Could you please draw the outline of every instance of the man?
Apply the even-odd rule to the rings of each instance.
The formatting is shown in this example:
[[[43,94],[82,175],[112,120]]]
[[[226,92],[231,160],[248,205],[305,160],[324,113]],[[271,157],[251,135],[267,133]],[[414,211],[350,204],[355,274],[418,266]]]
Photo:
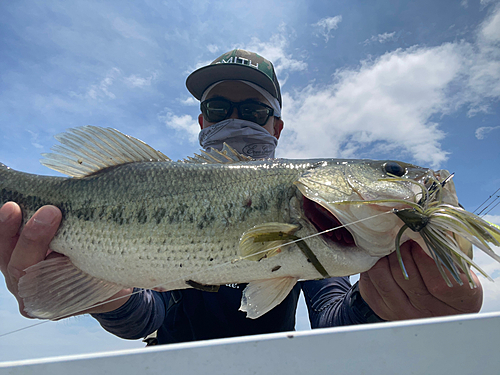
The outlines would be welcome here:
[[[456,314],[479,311],[482,301],[482,288],[470,289],[465,277],[463,286],[447,287],[433,261],[416,243],[408,242],[402,245],[402,256],[411,280],[404,280],[395,253],[383,258],[370,270],[362,274],[359,283],[352,287],[347,277],[304,282],[296,286],[282,303],[259,319],[245,319],[245,314],[238,311],[243,286],[238,285],[224,286],[215,294],[192,289],[168,292],[138,291],[130,297],[130,288],[115,295],[124,297],[88,311],[109,331],[121,337],[133,339],[143,337],[158,329],[159,344],[224,337],[293,330],[295,323],[295,313],[300,287],[304,292],[313,328],[340,325]],[[255,157],[272,157],[284,124],[280,114],[282,105],[280,88],[272,63],[257,54],[241,50],[234,50],[221,56],[211,64],[195,71],[187,78],[186,85],[195,98],[201,101],[200,128],[200,144],[204,147],[220,148],[225,141],[242,153]],[[22,214],[17,204],[7,203],[0,210],[0,268],[6,279],[7,286],[18,300],[21,312],[24,316],[23,302],[17,292],[18,281],[26,268],[46,258],[49,244],[59,225],[61,218],[61,212],[51,205],[41,208],[18,235]],[[52,253],[48,257],[59,255]]]

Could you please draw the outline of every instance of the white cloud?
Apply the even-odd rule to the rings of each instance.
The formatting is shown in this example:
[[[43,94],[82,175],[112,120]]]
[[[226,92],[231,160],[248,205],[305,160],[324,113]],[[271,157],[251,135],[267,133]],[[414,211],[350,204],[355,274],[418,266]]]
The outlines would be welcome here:
[[[115,99],[116,95],[110,91],[110,88],[113,84],[116,79],[121,73],[120,69],[113,67],[100,82],[99,84],[95,84],[91,85],[87,91],[86,96],[92,99],[97,100],[106,97],[111,99]]]
[[[467,84],[463,91],[464,92],[463,101],[470,104],[469,117],[481,112],[488,113],[491,103],[499,100],[500,96],[500,9],[500,5],[493,10],[490,15],[479,27],[477,33],[477,41],[475,45],[464,45],[464,60]]]
[[[491,223],[498,225],[500,225],[500,215],[484,215],[483,219]]]
[[[481,276],[480,278],[484,294],[484,303],[481,312],[485,312],[500,311],[500,263],[499,263],[481,251],[476,248],[474,255],[474,260],[489,276],[493,278],[494,282],[492,282]],[[486,215],[482,218],[494,224],[500,225],[500,215]],[[497,254],[500,255],[500,247],[492,246],[492,250]]]
[[[156,42],[146,36],[148,31],[136,21],[131,19],[124,19],[119,17],[115,17],[112,23],[113,28],[120,33],[123,37],[128,38],[136,39],[149,44],[156,47]]]
[[[500,264],[485,254],[475,249],[474,261],[493,278],[494,282],[488,280],[477,272],[479,278],[483,289],[484,300],[481,312],[487,312],[500,311]],[[494,248],[494,250],[497,254],[500,254],[500,248]]]
[[[490,223],[500,226],[500,215],[496,215],[488,214],[480,217],[482,218],[482,219]],[[499,254],[500,256],[500,252],[496,252]]]
[[[208,44],[210,45],[207,45],[207,49],[213,54],[217,53],[220,49],[217,45],[212,44]]]
[[[215,58],[213,59],[202,61],[197,62],[193,69],[193,67],[188,67],[183,73],[184,75],[188,75],[200,68],[208,65],[212,63],[215,59]]]
[[[81,105],[80,99],[85,98],[89,98],[84,94],[78,94],[70,91],[67,96],[65,96],[54,94],[41,94],[37,93],[32,96],[33,107],[42,113],[53,113],[56,111],[63,111],[78,115],[85,111],[85,107]]]
[[[226,50],[229,50],[239,48],[257,53],[273,63],[278,78],[282,87],[286,83],[286,79],[289,73],[297,71],[302,71],[307,69],[307,63],[304,61],[295,57],[290,53],[287,50],[290,43],[290,37],[285,25],[281,24],[278,28],[278,32],[272,35],[268,41],[261,41],[258,37],[253,37],[250,42],[245,45],[234,45]],[[194,67],[190,66],[182,73],[189,75],[195,70],[208,65],[215,59],[211,58],[210,60],[200,61],[196,63]]]
[[[185,99],[179,99],[179,100],[183,105],[190,106],[199,106],[200,102],[193,97],[189,97]]]
[[[116,99],[117,96],[124,92],[127,88],[123,86],[123,82],[127,87],[140,88],[145,88],[151,86],[158,76],[158,72],[154,71],[154,72],[145,77],[137,74],[132,74],[124,78],[122,70],[116,67],[110,69],[98,83],[92,84],[87,88],[85,93],[81,94],[73,91],[69,92],[70,97],[81,99],[90,99],[100,101],[104,99]]]
[[[151,86],[152,81],[157,78],[157,73],[155,72],[146,78],[141,77],[134,74],[124,78],[124,82],[129,85],[129,86],[142,88],[147,86]]]
[[[43,149],[44,147],[39,141],[39,136],[38,132],[27,130],[27,132],[29,132],[31,136],[31,141],[30,141],[32,146],[39,149]]]
[[[375,60],[362,62],[359,68],[340,70],[335,73],[333,82],[325,85],[313,83],[305,88],[284,95],[284,118],[287,131],[283,133],[283,139],[288,148],[280,148],[277,154],[281,157],[378,157],[376,153],[388,154],[392,157],[411,156],[419,163],[428,166],[437,167],[446,161],[448,153],[440,145],[445,135],[432,119],[443,114],[448,114],[464,106],[468,107],[470,116],[478,112],[487,112],[492,103],[500,99],[500,31],[500,6],[478,27],[476,43],[456,42],[434,47],[415,46],[405,50],[399,49],[385,54]],[[493,129],[481,128],[476,134],[480,137]],[[392,37],[387,33],[386,39]]]
[[[396,32],[389,33],[385,32],[387,33],[379,34],[376,36],[372,36],[371,38],[367,39],[363,42],[363,45],[367,45],[373,42],[377,42],[381,44],[384,43],[391,41],[395,41],[396,37],[395,36]]]
[[[191,142],[197,142],[200,129],[200,127],[196,119],[189,115],[184,115],[178,116],[174,114],[168,110],[163,114],[159,115],[160,121],[164,123],[167,127],[175,130],[180,133],[182,137],[187,138]]]
[[[495,1],[498,1],[496,0],[480,0],[480,4],[483,6],[485,6]]]
[[[183,29],[176,28],[171,31],[165,34],[164,37],[168,42],[173,42],[182,43],[186,45],[192,44],[191,35],[188,29]]]
[[[446,87],[454,79],[461,66],[456,45],[446,44],[436,48],[413,48],[406,50],[398,50],[384,55],[372,62],[364,61],[358,69],[338,71],[335,75],[334,82],[327,86],[313,85],[284,97],[285,125],[288,129],[285,137],[289,146],[285,149],[281,149],[280,156],[297,157],[314,157],[325,156],[350,158],[362,154],[365,148],[370,147],[372,154],[374,147],[376,152],[397,152],[411,155],[418,161],[428,165],[437,166],[446,160],[448,154],[441,149],[439,141],[445,136],[430,119],[432,115],[443,111],[447,108]]]
[[[494,130],[499,129],[500,129],[500,126],[495,126],[497,127],[481,127],[476,129],[475,135],[477,139],[481,140],[485,138],[485,135]]]
[[[286,81],[286,75],[291,72],[305,70],[307,67],[307,63],[301,60],[294,58],[291,53],[286,52],[289,42],[286,33],[284,24],[279,27],[279,33],[272,35],[268,42],[262,42],[257,38],[252,38],[251,42],[243,48],[250,51],[256,52],[272,62],[275,68],[277,76],[279,77],[282,87]]]
[[[500,13],[497,6],[497,10],[486,20],[484,22],[480,31],[481,36],[490,42],[496,42],[500,40]]]
[[[331,38],[332,37],[330,33],[332,30],[336,30],[338,28],[338,24],[342,21],[342,17],[343,16],[340,15],[332,17],[327,17],[320,20],[316,23],[312,25],[317,31],[318,32],[317,36],[321,35],[325,38],[325,42],[328,42],[329,38]]]

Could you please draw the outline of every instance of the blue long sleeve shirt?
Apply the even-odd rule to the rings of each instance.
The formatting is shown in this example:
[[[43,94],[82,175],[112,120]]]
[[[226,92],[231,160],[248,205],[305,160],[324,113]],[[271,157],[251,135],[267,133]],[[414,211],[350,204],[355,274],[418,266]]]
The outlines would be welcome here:
[[[124,305],[112,312],[93,315],[106,330],[124,339],[138,339],[157,331],[158,344],[162,344],[267,333],[290,331],[294,330],[296,311],[300,290],[303,290],[312,328],[326,327],[366,323],[366,317],[357,309],[352,307],[353,290],[348,277],[336,277],[322,280],[299,282],[282,303],[258,319],[248,319],[245,312],[237,311],[240,305],[241,295],[245,285],[221,286],[217,294],[193,289],[164,292],[158,292],[147,290],[137,290]]]

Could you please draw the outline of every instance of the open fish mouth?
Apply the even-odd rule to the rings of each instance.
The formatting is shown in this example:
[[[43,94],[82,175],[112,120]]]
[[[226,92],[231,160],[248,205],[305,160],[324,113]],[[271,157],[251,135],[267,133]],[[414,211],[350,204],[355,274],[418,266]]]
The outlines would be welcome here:
[[[335,243],[344,247],[355,246],[355,241],[352,235],[329,210],[304,196],[303,197],[303,207],[305,216],[309,221],[318,231],[323,239],[328,243]]]

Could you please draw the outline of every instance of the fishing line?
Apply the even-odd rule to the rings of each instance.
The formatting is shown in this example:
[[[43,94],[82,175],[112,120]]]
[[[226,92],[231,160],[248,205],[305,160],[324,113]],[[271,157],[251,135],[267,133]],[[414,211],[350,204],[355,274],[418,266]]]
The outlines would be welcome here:
[[[312,238],[320,235],[363,222],[370,219],[393,213],[392,211],[387,211],[343,225],[325,230],[317,233],[270,248],[252,254],[247,256],[238,258],[209,268],[209,269],[186,275],[184,277],[172,280],[168,283],[174,283],[178,281],[182,281],[194,276],[213,271],[215,269],[232,264],[238,261],[261,254],[269,252],[269,251],[293,244],[297,242]],[[4,333],[0,333],[0,338],[21,331],[64,318],[63,316],[50,320],[46,320]],[[97,307],[140,293],[144,289],[140,289],[127,295],[104,301],[88,307],[78,312],[80,312]],[[159,284],[149,289],[153,289],[161,287],[164,284]]]
[[[483,202],[472,212],[475,213],[485,204],[498,192],[500,191],[500,188],[499,188],[492,194]],[[491,202],[476,215],[481,215],[482,212],[490,205],[498,199],[500,198],[500,195],[497,195],[495,199]],[[498,206],[498,203],[497,204]],[[495,206],[496,208],[496,205]]]
[[[500,199],[494,206],[482,215],[483,216],[487,215],[488,214],[495,208],[500,204]],[[492,203],[499,199],[500,197],[500,196],[497,196],[497,197]]]
[[[17,329],[16,330],[1,334],[0,333],[0,338],[11,334],[15,333],[31,328],[44,324],[50,322],[50,320],[46,320],[28,326]]]

